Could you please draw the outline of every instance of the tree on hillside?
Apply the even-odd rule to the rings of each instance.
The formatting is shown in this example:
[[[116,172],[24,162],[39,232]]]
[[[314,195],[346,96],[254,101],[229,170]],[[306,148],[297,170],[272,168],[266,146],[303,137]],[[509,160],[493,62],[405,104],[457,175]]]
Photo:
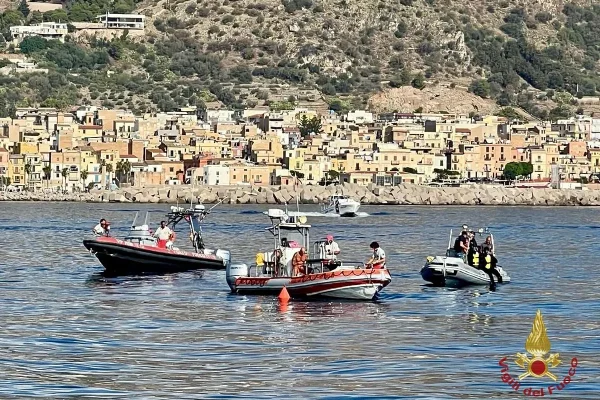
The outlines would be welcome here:
[[[31,163],[28,162],[24,167],[25,175],[25,180],[28,185],[29,177],[32,171],[32,167]]]
[[[303,115],[300,120],[300,122],[298,125],[302,138],[303,137],[307,136],[312,133],[319,134],[322,130],[322,124],[320,118],[316,116],[309,118],[305,115]]]
[[[505,165],[505,166],[503,170],[503,175],[505,179],[509,180],[513,180],[517,178],[519,176],[523,175],[523,171],[521,166],[520,163],[516,162],[510,162]]]
[[[61,174],[61,175],[63,179],[63,190],[66,190],[66,181],[68,174],[69,169],[65,167],[65,168],[62,169]]]
[[[421,90],[425,88],[425,81],[424,77],[422,73],[418,73],[413,79],[411,83],[411,84],[413,87]]]
[[[81,170],[80,173],[80,177],[84,188],[86,187],[85,182],[87,179],[89,174],[87,170]]]
[[[529,162],[521,162],[522,174],[522,176],[530,176],[533,172],[533,165]]]
[[[29,7],[26,0],[22,0],[18,7],[18,10],[22,13],[24,17],[27,17],[29,15],[30,11]]]
[[[488,98],[490,95],[490,84],[485,80],[475,80],[470,84],[469,88],[469,92],[470,91],[474,94],[483,98]]]
[[[452,170],[437,168],[436,168],[432,171],[437,174],[437,180],[444,180],[461,174],[457,171]]]
[[[333,181],[339,180],[340,174],[338,171],[330,169],[326,172],[325,177],[329,179],[330,180],[335,180]]]
[[[109,163],[108,163],[106,164],[105,165],[105,170],[107,174],[108,172],[109,178],[109,182],[107,183],[111,184],[113,183],[112,176],[113,170],[114,172],[113,165]]]
[[[43,168],[42,170],[44,174],[44,180],[46,180],[46,187],[48,187],[50,178],[51,176],[52,168],[48,165],[44,167]]]
[[[125,178],[125,182],[128,183],[131,170],[131,163],[127,160],[119,160],[121,161],[117,162],[116,171],[119,176],[119,180],[123,177]]]
[[[295,184],[302,184],[301,179],[305,178],[304,177],[304,173],[294,170],[290,170],[290,175],[295,178],[296,178],[296,180]]]
[[[48,44],[47,40],[39,36],[29,36],[22,40],[19,46],[21,53],[25,54],[29,54],[46,49]]]
[[[529,162],[511,162],[506,164],[503,171],[503,175],[505,179],[509,180],[513,180],[520,176],[530,176],[533,172],[533,165]]]

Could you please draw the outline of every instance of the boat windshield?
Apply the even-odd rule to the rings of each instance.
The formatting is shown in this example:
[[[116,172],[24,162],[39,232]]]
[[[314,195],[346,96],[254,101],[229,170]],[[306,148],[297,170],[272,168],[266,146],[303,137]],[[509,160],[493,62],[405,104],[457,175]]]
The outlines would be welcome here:
[[[282,246],[287,247],[291,247],[290,244],[297,243],[298,246],[307,246],[304,242],[304,237],[302,233],[294,230],[285,231],[287,230],[281,230],[281,236]],[[285,246],[284,243],[288,243]]]

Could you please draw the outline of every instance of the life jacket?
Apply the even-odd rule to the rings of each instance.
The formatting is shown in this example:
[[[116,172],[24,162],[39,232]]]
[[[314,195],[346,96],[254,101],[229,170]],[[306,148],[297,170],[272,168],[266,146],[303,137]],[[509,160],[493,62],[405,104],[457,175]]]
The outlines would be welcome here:
[[[492,267],[492,256],[490,255],[486,255],[484,259],[485,261],[484,267],[487,269],[493,268]]]
[[[476,250],[473,254],[473,260],[472,264],[475,266],[478,266],[479,264],[479,254]]]
[[[264,264],[264,257],[263,253],[260,252],[256,254],[256,262],[257,266],[263,266]]]

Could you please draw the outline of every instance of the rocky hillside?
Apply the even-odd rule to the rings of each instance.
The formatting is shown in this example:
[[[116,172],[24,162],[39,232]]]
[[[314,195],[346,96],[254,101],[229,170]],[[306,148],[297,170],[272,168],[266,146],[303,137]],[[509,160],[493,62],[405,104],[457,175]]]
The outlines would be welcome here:
[[[52,67],[78,73],[78,79],[69,79],[77,88],[81,100],[111,106],[129,106],[140,110],[157,108],[167,110],[178,106],[217,98],[230,106],[239,107],[269,102],[284,108],[297,101],[315,101],[321,96],[335,109],[371,104],[381,109],[415,108],[415,101],[404,101],[386,90],[410,85],[417,89],[445,87],[430,95],[449,105],[457,95],[466,98],[464,111],[479,111],[461,87],[467,87],[476,96],[492,99],[501,106],[518,106],[541,118],[567,116],[575,110],[576,97],[597,95],[600,79],[596,73],[600,50],[600,6],[589,6],[589,1],[538,0],[534,1],[399,0],[147,0],[137,3],[132,0],[75,0],[66,4],[66,12],[60,12],[61,20],[85,21],[106,10],[124,12],[135,10],[148,16],[146,38],[134,40],[126,36],[110,41],[93,41],[82,48],[51,45],[29,46],[23,51]],[[117,74],[112,80],[90,70],[101,72],[112,70]],[[0,19],[3,29],[14,20],[14,16]],[[37,88],[27,82],[22,89],[37,92]],[[39,96],[44,101],[65,96]],[[58,11],[44,18],[57,19]],[[368,102],[370,95],[385,91]],[[59,58],[58,54],[67,54],[67,61]],[[40,16],[27,15],[30,22]],[[381,103],[391,97],[390,104]]]

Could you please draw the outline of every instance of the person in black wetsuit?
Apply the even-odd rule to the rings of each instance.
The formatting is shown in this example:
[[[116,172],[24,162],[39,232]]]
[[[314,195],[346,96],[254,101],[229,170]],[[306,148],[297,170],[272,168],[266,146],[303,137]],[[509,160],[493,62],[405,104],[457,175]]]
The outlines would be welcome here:
[[[490,280],[490,288],[494,289],[496,285],[492,276],[496,275],[498,283],[502,283],[502,278],[499,272],[496,268],[497,264],[497,260],[495,256],[491,252],[488,248],[485,248],[483,253],[480,257],[479,262],[480,269],[484,271],[489,276]]]
[[[471,229],[468,233],[469,245],[467,257],[468,263],[471,266],[477,267],[479,264],[475,262],[475,254],[480,250],[476,241],[474,232]]]

